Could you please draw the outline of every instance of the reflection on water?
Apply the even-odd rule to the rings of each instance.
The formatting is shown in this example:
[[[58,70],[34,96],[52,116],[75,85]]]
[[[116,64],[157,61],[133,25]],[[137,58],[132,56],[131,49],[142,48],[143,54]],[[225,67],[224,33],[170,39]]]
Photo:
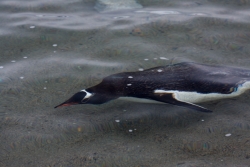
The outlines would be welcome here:
[[[97,84],[106,76],[119,72],[143,70],[151,67],[187,61],[250,68],[250,63],[249,1],[217,1],[213,0],[192,2],[188,1],[158,1],[150,2],[142,0],[137,2],[144,8],[128,11],[99,13],[94,9],[95,1],[67,1],[63,0],[51,1],[0,1],[0,15],[1,19],[0,38],[1,55],[0,64],[0,92],[1,96],[0,117],[1,121],[0,166],[67,166],[223,166],[236,165],[247,166],[250,155],[249,148],[250,144],[249,137],[250,121],[249,108],[249,91],[237,98],[202,104],[215,112],[210,114],[200,113],[184,108],[170,105],[140,104],[116,100],[99,106],[89,105],[80,105],[56,109],[53,107],[80,90]]]

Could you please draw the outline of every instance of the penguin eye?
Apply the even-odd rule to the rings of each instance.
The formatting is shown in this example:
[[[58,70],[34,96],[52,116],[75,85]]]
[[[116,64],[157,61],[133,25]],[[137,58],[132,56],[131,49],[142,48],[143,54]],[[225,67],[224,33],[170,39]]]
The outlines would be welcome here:
[[[83,98],[81,101],[81,103],[85,103],[90,99],[88,98]]]

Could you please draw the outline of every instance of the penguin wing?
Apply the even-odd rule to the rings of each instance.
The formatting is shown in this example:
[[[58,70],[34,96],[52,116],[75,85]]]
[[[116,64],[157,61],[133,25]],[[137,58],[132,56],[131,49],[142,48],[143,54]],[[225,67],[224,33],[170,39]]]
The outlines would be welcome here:
[[[174,105],[180,106],[192,109],[203,112],[212,112],[212,111],[205,108],[201,106],[191,103],[178,100],[175,96],[174,93],[155,93],[149,97],[151,98],[151,99],[162,102],[167,103]]]

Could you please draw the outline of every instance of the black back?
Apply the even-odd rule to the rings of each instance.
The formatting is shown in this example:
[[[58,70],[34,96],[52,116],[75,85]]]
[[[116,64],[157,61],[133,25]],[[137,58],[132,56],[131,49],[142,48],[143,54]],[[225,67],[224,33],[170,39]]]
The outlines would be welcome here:
[[[144,97],[148,95],[153,93],[155,89],[171,90],[186,91],[190,92],[209,93],[216,93],[227,94],[231,93],[236,90],[239,85],[249,80],[250,70],[243,69],[230,67],[209,65],[194,63],[185,62],[173,65],[163,66],[148,69],[144,71],[132,72],[127,72],[115,74],[109,76],[103,79],[101,83],[93,87],[87,89],[87,91],[92,92],[98,93],[107,96],[107,98],[112,99],[122,96]],[[128,84],[132,84],[129,87]]]

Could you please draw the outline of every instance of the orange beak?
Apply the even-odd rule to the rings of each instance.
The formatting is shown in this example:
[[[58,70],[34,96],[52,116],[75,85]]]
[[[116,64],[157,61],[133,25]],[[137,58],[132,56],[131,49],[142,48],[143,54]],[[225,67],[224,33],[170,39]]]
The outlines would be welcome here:
[[[54,107],[55,108],[66,106],[68,106],[77,104],[79,103],[70,102],[72,103],[67,103],[67,101],[63,103]]]

